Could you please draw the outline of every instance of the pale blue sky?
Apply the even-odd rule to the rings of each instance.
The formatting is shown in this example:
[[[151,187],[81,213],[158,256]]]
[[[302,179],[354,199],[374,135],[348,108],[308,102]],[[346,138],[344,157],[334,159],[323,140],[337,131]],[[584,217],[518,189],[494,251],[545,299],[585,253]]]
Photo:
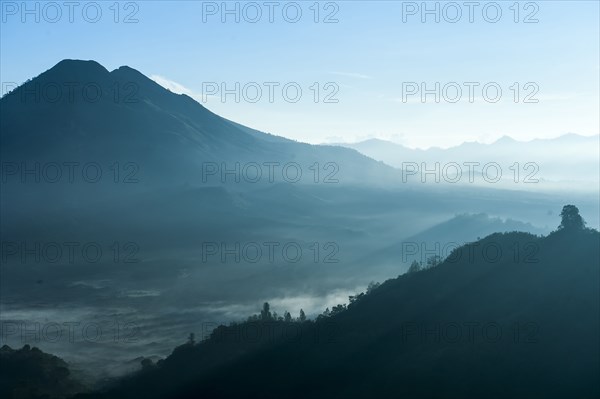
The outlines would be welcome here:
[[[314,1],[299,1],[303,15],[297,23],[286,22],[281,9],[288,4],[288,19],[295,17],[292,2],[275,2],[274,21],[269,23],[268,7],[258,0],[263,16],[256,24],[243,19],[254,17],[255,10],[240,2],[240,23],[236,23],[232,14],[223,24],[220,13],[203,16],[214,5],[220,9],[223,2],[169,1],[121,2],[116,24],[114,1],[100,2],[102,15],[97,23],[86,22],[81,11],[87,6],[89,20],[96,14],[89,2],[78,2],[71,24],[66,6],[61,6],[62,17],[55,23],[49,22],[57,11],[43,2],[38,5],[40,22],[35,22],[36,13],[22,16],[21,2],[2,1],[0,52],[1,81],[19,83],[46,70],[64,58],[95,59],[110,70],[126,64],[176,90],[184,91],[201,100],[207,82],[224,83],[231,88],[254,81],[263,87],[263,97],[255,104],[243,99],[237,104],[231,94],[223,103],[218,95],[208,97],[205,106],[221,115],[257,129],[311,143],[353,141],[373,137],[389,139],[412,146],[453,145],[468,140],[491,141],[505,134],[520,139],[556,136],[570,132],[588,135],[599,133],[599,17],[599,1],[552,1],[520,2],[519,24],[514,22],[514,1],[498,2],[503,14],[497,23],[487,22],[482,16],[483,1],[474,11],[474,23],[468,23],[468,8],[459,1],[463,15],[457,24],[443,20],[456,14],[447,2],[439,2],[440,22],[436,23],[432,14],[424,24],[419,13],[407,16],[403,23],[403,8],[410,12],[411,2],[389,1],[355,1],[319,2],[319,23],[314,22]],[[431,94],[423,104],[418,94],[403,101],[403,82],[425,82],[429,87],[450,82],[478,82],[473,103],[468,102],[468,87],[464,86],[461,101],[435,103]],[[512,83],[520,82],[521,98],[534,89],[522,87],[532,81],[540,90],[533,96],[539,103],[513,102]],[[497,82],[504,94],[497,103],[488,103],[482,98],[481,87],[487,82]],[[280,91],[283,84],[296,81],[304,94],[297,103],[287,102]],[[323,103],[324,96],[336,86],[323,87],[330,81],[338,86],[337,103]],[[265,82],[279,82],[271,104]],[[334,11],[338,23],[322,23],[326,16]],[[534,11],[538,23],[522,23],[526,16]],[[314,103],[314,82],[320,84],[319,102]],[[134,11],[137,23],[123,23],[123,19]],[[489,6],[487,18],[495,17],[494,7]],[[28,2],[28,8],[35,10],[35,2]],[[228,2],[228,7],[233,8],[237,2]],[[435,7],[436,2],[428,2],[428,7]]]

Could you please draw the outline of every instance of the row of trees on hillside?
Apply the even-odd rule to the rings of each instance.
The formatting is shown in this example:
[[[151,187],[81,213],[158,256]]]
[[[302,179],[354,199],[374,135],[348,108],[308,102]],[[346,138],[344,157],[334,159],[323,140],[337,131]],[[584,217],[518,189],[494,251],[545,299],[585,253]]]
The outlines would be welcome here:
[[[413,261],[407,271],[407,273],[412,273],[433,268],[438,266],[438,265],[442,263],[443,259],[440,256],[436,255],[435,256],[429,257],[426,262],[425,265],[423,262],[419,262],[415,260]]]
[[[277,312],[271,312],[269,303],[265,302],[262,309],[259,314],[256,314],[249,317],[247,321],[251,322],[262,321],[268,321],[291,322],[303,322],[307,320],[304,310],[300,308],[299,317],[295,318],[287,311],[284,312],[283,316],[278,315]]]

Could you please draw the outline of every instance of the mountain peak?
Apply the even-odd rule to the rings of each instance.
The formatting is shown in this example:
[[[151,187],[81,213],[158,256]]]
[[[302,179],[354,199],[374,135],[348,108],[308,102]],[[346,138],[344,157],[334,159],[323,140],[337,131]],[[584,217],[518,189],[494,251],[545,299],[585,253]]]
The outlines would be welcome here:
[[[66,79],[73,78],[79,79],[83,77],[91,80],[95,77],[104,77],[109,73],[108,70],[96,61],[90,60],[64,59],[58,63],[53,67],[44,73]]]
[[[110,72],[102,65],[96,61],[92,60],[64,59],[44,73],[69,79],[76,78],[74,79],[85,78],[92,81],[95,77],[101,77],[105,78],[111,75],[114,77],[126,77],[131,80],[148,79],[146,76],[137,70],[128,66],[122,66]]]
[[[516,142],[516,140],[509,136],[505,135],[503,135],[503,136],[496,140],[493,144],[511,144]]]
[[[114,75],[121,77],[127,77],[130,79],[145,79],[143,80],[149,79],[148,77],[139,71],[135,69],[128,66],[120,66],[120,67],[110,72],[111,75],[116,76]]]

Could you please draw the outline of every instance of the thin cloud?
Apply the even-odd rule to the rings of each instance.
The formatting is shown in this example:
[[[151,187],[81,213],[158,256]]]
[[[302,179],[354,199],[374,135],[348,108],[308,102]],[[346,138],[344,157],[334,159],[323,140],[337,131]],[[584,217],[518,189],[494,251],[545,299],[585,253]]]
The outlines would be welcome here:
[[[150,78],[163,87],[169,90],[174,93],[179,94],[184,94],[192,98],[200,103],[206,103],[210,98],[215,96],[207,95],[203,95],[202,93],[198,93],[181,84],[177,82],[162,76],[158,75],[151,75]]]
[[[169,90],[177,94],[185,94],[191,97],[193,93],[194,94],[192,90],[179,83],[159,75],[151,75],[150,78],[160,85]]]

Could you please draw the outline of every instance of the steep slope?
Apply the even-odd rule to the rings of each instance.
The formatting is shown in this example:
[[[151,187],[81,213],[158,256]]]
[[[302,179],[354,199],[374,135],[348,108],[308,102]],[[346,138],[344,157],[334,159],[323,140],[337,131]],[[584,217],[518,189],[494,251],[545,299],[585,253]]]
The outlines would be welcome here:
[[[379,397],[444,398],[513,397],[542,398],[590,398],[599,396],[599,304],[600,234],[592,230],[560,230],[543,238],[523,233],[493,234],[478,242],[461,247],[453,255],[455,261],[388,281],[371,293],[352,303],[347,310],[313,323],[253,322],[218,329],[207,342],[178,347],[169,358],[108,391],[105,397],[121,397],[234,398],[251,397],[274,398],[348,398]]]

